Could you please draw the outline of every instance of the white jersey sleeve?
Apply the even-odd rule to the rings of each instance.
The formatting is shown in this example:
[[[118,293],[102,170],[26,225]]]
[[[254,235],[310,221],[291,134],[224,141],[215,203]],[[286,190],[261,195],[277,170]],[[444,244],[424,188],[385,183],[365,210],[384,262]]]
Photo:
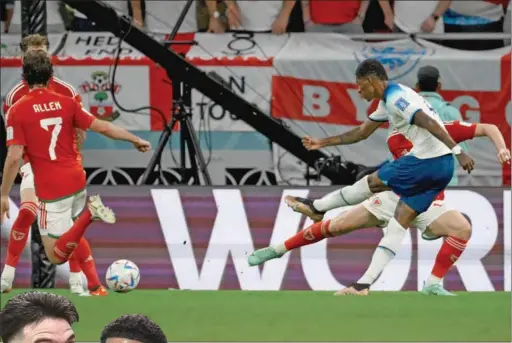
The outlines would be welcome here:
[[[443,124],[435,110],[416,92],[412,89],[404,85],[392,83],[388,83],[384,96],[384,100],[385,106],[388,112],[388,119],[390,123],[390,127],[405,136],[414,146],[409,153],[421,159],[437,157],[451,153],[450,149],[435,137],[427,130],[413,124],[415,115],[420,111],[435,120],[444,128]]]
[[[423,105],[419,100],[421,97],[408,91],[397,84],[389,86],[386,95],[386,106],[389,112],[399,116],[406,120],[409,124],[413,124],[414,116],[417,112],[421,110]]]
[[[373,121],[378,122],[387,122],[388,120],[388,116],[389,114],[386,108],[385,102],[381,100],[378,105],[375,111],[370,114],[368,118]]]

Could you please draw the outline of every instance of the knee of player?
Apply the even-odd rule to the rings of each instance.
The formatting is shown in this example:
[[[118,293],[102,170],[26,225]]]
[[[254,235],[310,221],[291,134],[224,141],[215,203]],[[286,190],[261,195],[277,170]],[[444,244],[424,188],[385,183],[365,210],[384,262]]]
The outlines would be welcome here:
[[[349,229],[346,224],[346,220],[344,220],[343,216],[340,216],[330,221],[327,229],[332,236],[338,236],[344,234]]]
[[[461,233],[461,237],[459,238],[466,240],[466,241],[469,240],[472,234],[472,226],[467,220],[466,223],[463,224],[460,231]]]
[[[455,231],[453,236],[463,240],[469,240],[472,234],[472,226],[470,221],[466,216],[465,220],[461,220],[457,225],[457,229]]]
[[[371,192],[376,193],[388,190],[389,189],[380,179],[377,174],[377,172],[375,172],[370,175],[366,177]]]

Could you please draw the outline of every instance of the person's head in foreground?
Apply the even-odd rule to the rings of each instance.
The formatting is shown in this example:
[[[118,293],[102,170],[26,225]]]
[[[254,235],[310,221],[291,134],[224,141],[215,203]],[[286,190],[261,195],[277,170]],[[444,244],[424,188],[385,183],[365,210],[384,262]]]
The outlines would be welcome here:
[[[36,291],[32,291],[16,295],[8,301],[0,313],[0,336],[4,343],[34,343],[38,342],[51,343],[71,343],[75,342],[75,336],[71,325],[79,321],[79,316],[75,307],[71,301],[65,297],[58,295]]]
[[[160,326],[146,316],[139,314],[130,314],[119,317],[103,328],[100,339],[100,343],[166,343],[167,339]]]
[[[441,88],[441,83],[439,82],[440,74],[438,69],[432,66],[429,65],[422,67],[418,70],[417,79],[416,90],[419,92],[438,92]]]
[[[20,47],[23,55],[29,51],[38,50],[43,51],[48,54],[49,44],[48,37],[37,34],[32,34],[34,35],[29,35],[25,37],[24,37],[20,43]]]
[[[383,65],[377,59],[368,59],[361,62],[358,66],[355,73],[356,78],[356,82],[359,88],[359,93],[365,100],[370,101],[377,98],[383,99],[384,93],[387,86],[388,78],[387,73]]]
[[[23,59],[23,64],[22,68],[23,72],[23,78],[31,88],[35,86],[47,86],[48,83],[53,75],[53,66],[50,58],[45,52],[37,50],[33,50],[26,53]]]

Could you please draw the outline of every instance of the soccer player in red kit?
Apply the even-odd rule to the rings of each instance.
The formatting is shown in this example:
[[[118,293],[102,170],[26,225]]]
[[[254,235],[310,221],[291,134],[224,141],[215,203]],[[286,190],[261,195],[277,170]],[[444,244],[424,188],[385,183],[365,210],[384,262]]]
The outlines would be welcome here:
[[[287,252],[332,237],[343,235],[365,228],[385,227],[394,214],[399,198],[396,194],[390,191],[386,191],[374,195],[360,204],[354,206],[342,214],[329,220],[323,220],[323,215],[317,222],[288,239],[284,243],[271,246],[256,251],[248,257],[248,261],[251,266],[259,265],[269,260],[283,256]],[[429,240],[446,237],[438,253],[430,276],[426,281],[422,292],[427,294],[440,295],[454,295],[441,287],[440,282],[464,250],[471,235],[471,226],[460,212],[447,208],[444,204],[444,190],[437,197],[429,209],[417,217],[413,223],[415,227],[422,232],[422,238]],[[444,123],[445,127],[452,138],[458,143],[478,137],[487,136],[493,143],[497,152],[498,161],[503,164],[510,163],[510,152],[507,148],[503,137],[497,127],[491,124],[479,124],[454,121]],[[389,149],[395,160],[405,155],[414,147],[411,142],[398,132],[392,132],[389,136],[387,141]],[[350,286],[336,293],[340,295],[348,294],[367,295],[368,289],[359,291]],[[321,148],[323,144],[317,143],[314,148]]]
[[[79,261],[88,258],[80,253],[84,244],[83,236],[88,225],[95,220],[101,220],[107,223],[115,223],[115,216],[111,209],[104,206],[99,196],[91,196],[88,201],[85,190],[86,178],[76,146],[76,128],[83,130],[90,129],[113,139],[131,142],[139,151],[144,152],[150,150],[150,144],[125,130],[105,121],[98,120],[82,109],[81,104],[74,99],[52,92],[47,86],[53,74],[53,67],[49,55],[43,51],[33,50],[27,52],[23,59],[23,77],[30,88],[30,92],[10,108],[6,116],[7,144],[9,148],[4,168],[4,177],[1,187],[1,217],[9,213],[9,205],[8,196],[19,168],[19,163],[25,153],[31,165],[34,176],[36,195],[39,200],[39,229],[48,259],[55,264],[61,264],[67,261],[72,253],[76,253]]]
[[[21,171],[22,181],[20,187],[21,204],[18,216],[13,224],[9,238],[5,265],[0,280],[0,292],[8,292],[12,287],[15,274],[15,269],[28,240],[30,227],[35,220],[37,215],[38,200],[35,194],[34,179],[30,163],[26,159]],[[81,271],[83,271],[88,281],[89,294],[97,296],[107,295],[106,289],[98,285],[99,280],[95,264],[88,241],[84,237],[83,254],[87,254],[88,258],[80,263],[73,254],[69,260],[70,274],[69,283],[72,294],[83,294]],[[35,34],[25,37],[20,44],[21,49],[23,53],[32,50],[48,51],[49,45],[47,37]],[[5,99],[2,113],[6,114],[12,105],[29,93],[29,88],[26,82],[22,80],[12,88]],[[71,85],[53,76],[48,85],[49,89],[55,92],[69,97],[81,102],[81,97]],[[77,133],[77,147],[81,148],[86,133],[78,128]]]

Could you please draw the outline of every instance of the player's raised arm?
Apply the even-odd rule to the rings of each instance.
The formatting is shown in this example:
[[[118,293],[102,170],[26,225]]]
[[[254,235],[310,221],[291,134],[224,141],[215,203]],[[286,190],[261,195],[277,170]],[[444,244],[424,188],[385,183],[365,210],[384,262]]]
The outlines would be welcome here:
[[[86,130],[90,129],[112,139],[126,141],[132,143],[136,149],[142,152],[148,152],[151,148],[150,143],[134,135],[126,130],[108,122],[97,119],[88,112],[83,110],[81,104],[77,102],[75,102],[76,107],[74,113],[74,124],[77,129]]]
[[[462,150],[444,128],[434,119],[425,113],[421,110],[417,110],[413,115],[411,119],[412,124],[416,125],[430,132],[434,136],[451,149],[453,153],[457,158],[460,165],[469,173],[474,169],[474,162],[472,158]]]
[[[487,136],[492,142],[496,149],[499,162],[503,164],[506,163],[510,163],[511,158],[511,154],[509,150],[506,145],[504,138],[497,126],[492,124],[476,124],[475,137]]]
[[[311,137],[307,136],[302,139],[303,145],[309,150],[315,150],[330,146],[343,145],[347,145],[356,143],[362,140],[366,139],[372,134],[385,122],[382,121],[376,121],[371,119],[366,121],[362,124],[340,135],[333,136],[321,139],[315,139]]]

